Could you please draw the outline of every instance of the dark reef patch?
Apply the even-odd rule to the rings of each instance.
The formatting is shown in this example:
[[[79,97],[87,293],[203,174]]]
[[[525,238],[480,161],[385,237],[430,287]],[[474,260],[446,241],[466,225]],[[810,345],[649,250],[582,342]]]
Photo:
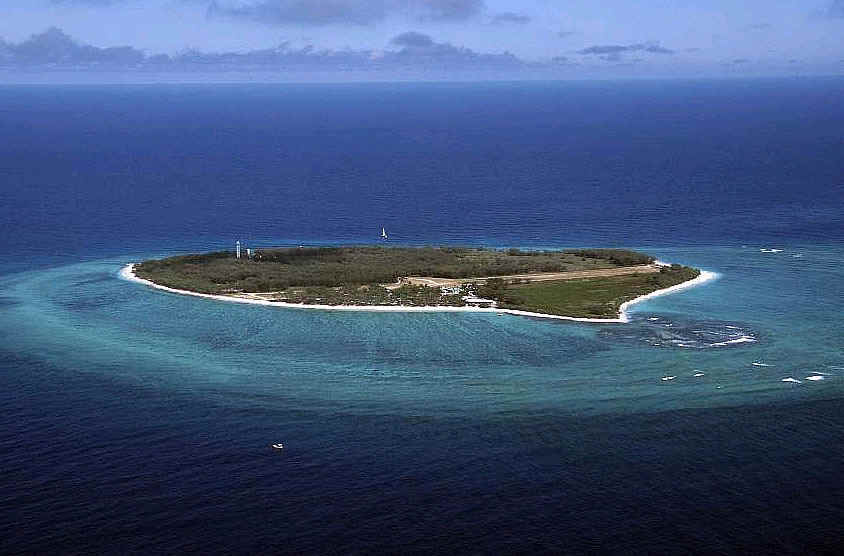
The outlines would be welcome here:
[[[731,348],[751,344],[757,344],[760,340],[759,334],[750,327],[740,323],[721,321],[698,320],[652,315],[633,317],[629,325],[602,328],[597,335],[601,338],[630,343],[643,343],[659,348],[706,349]]]

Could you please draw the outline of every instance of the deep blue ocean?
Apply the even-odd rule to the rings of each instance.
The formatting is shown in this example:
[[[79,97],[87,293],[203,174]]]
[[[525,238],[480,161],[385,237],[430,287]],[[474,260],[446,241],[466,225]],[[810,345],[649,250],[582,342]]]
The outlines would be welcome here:
[[[5,553],[691,553],[841,553],[844,535],[844,79],[584,82],[552,83],[0,87],[0,552]],[[122,265],[154,256],[226,248],[239,239],[252,246],[375,243],[383,225],[393,244],[546,248],[623,246],[720,273],[716,282],[635,305],[630,324],[585,324],[489,314],[332,312],[248,306],[169,294],[118,278]]]

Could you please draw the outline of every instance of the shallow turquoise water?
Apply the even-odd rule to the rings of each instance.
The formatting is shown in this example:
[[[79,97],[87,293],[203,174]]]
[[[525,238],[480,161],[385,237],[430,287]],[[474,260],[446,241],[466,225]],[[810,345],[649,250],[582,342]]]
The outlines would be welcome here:
[[[643,302],[632,309],[632,324],[584,324],[488,314],[339,312],[248,306],[169,294],[122,280],[116,275],[127,258],[89,262],[4,277],[0,329],[20,354],[128,381],[179,389],[190,389],[252,405],[293,408],[342,407],[345,411],[456,414],[501,414],[522,410],[553,409],[578,414],[655,411],[835,397],[841,394],[844,357],[841,347],[844,271],[841,247],[790,248],[772,255],[751,247],[650,249],[659,257],[719,272],[720,278],[697,288]],[[811,373],[824,373],[824,380],[805,381]],[[744,337],[754,341],[732,344],[723,342]],[[801,380],[802,384],[781,382],[786,376]]]

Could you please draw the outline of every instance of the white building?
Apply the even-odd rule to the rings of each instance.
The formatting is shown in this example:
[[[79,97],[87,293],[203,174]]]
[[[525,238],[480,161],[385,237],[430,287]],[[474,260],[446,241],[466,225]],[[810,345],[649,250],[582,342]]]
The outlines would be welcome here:
[[[487,308],[496,306],[496,301],[491,299],[482,298],[474,296],[464,296],[462,299],[467,305],[475,307]]]

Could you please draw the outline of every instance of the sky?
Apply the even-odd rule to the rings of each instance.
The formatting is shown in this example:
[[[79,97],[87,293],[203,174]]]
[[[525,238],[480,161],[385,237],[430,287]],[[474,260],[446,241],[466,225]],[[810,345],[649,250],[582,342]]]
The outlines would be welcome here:
[[[150,67],[176,69],[201,66],[206,70],[269,67],[295,67],[298,72],[404,72],[409,74],[493,72],[497,75],[559,76],[564,77],[755,75],[844,74],[844,0],[638,0],[4,0],[0,0],[0,68],[63,67],[86,69]]]

